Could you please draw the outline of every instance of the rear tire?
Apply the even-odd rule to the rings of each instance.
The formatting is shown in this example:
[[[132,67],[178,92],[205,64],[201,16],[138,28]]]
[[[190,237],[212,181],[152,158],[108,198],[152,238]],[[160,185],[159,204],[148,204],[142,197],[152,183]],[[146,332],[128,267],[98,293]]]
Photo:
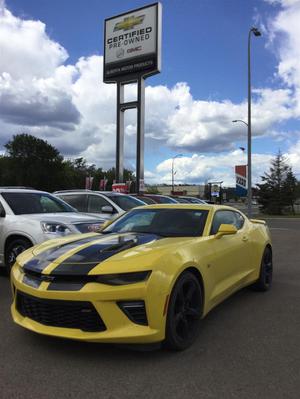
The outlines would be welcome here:
[[[186,349],[194,342],[198,335],[201,324],[203,301],[201,286],[197,278],[193,273],[187,271],[182,274],[178,278],[171,293],[168,309],[166,325],[166,333],[165,346],[170,349],[180,351]]]
[[[254,283],[251,287],[256,291],[264,292],[269,290],[270,289],[272,285],[273,267],[272,254],[272,250],[268,247],[266,247],[263,254],[261,264],[259,279]]]
[[[16,238],[8,244],[8,245],[5,252],[5,264],[6,270],[9,276],[12,267],[14,264],[16,260],[17,256],[32,246],[32,243],[28,240],[24,238]]]

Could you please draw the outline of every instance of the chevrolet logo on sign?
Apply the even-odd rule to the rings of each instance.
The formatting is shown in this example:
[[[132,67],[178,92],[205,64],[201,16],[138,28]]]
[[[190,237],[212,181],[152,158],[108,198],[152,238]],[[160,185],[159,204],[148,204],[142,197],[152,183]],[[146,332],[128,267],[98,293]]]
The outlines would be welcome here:
[[[134,16],[126,17],[125,17],[123,21],[116,23],[114,27],[114,31],[123,30],[129,30],[133,28],[137,25],[140,25],[143,21],[145,17],[145,15],[143,15],[136,17],[133,15]]]

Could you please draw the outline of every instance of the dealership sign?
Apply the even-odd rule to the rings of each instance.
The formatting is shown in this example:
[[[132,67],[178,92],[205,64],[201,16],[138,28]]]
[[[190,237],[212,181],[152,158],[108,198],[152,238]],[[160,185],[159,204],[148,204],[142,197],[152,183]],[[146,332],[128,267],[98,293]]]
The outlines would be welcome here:
[[[213,186],[212,184],[211,192],[211,196],[214,197],[219,197],[220,195],[220,186],[216,184],[214,184]]]
[[[103,79],[105,83],[115,82],[134,75],[148,76],[160,72],[161,64],[161,5],[156,3],[116,16],[109,18],[105,20],[104,45],[104,72]]]
[[[126,194],[129,192],[128,189],[128,185],[125,183],[114,183],[112,186],[112,191],[115,192]]]
[[[239,165],[235,166],[236,186],[236,195],[240,196],[241,197],[246,197],[247,195],[247,166],[245,165]]]

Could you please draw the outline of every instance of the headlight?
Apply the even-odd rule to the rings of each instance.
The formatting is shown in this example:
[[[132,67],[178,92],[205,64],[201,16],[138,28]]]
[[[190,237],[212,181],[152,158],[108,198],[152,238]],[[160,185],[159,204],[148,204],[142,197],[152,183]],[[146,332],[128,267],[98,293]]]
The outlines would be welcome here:
[[[123,273],[117,274],[109,274],[97,276],[95,281],[103,284],[112,285],[124,285],[136,283],[140,282],[145,281],[150,277],[151,271],[144,271],[140,272]]]
[[[43,232],[53,234],[65,235],[71,233],[71,231],[66,225],[58,223],[52,222],[41,222],[41,225]]]

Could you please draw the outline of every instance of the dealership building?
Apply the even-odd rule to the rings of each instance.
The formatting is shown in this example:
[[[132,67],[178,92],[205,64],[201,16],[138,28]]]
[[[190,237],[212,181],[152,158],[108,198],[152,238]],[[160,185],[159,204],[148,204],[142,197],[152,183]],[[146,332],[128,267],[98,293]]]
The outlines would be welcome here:
[[[194,196],[199,198],[203,198],[204,196],[204,192],[205,186],[203,185],[176,185],[174,189],[175,194],[180,195]],[[170,195],[172,191],[172,185],[156,185],[157,189],[161,194],[166,195]]]

